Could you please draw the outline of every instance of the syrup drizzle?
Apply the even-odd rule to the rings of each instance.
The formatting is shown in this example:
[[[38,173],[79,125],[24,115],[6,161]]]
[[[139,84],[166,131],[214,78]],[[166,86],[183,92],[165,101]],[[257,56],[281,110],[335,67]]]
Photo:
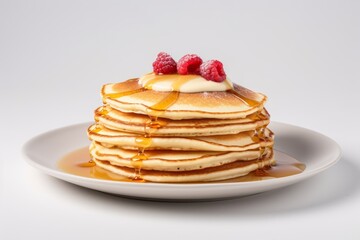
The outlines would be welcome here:
[[[254,174],[256,175],[263,176],[265,175],[265,170],[271,168],[271,165],[267,165],[263,160],[264,155],[266,152],[267,148],[271,148],[270,147],[262,146],[262,142],[265,142],[264,146],[268,140],[268,138],[265,133],[266,129],[266,126],[262,126],[255,129],[252,138],[253,141],[259,143],[259,156],[257,160],[258,168],[255,172]],[[260,105],[262,103],[245,95],[246,92],[242,93],[239,92],[241,91],[236,91],[232,89],[227,91],[229,92],[235,96],[247,105],[247,106],[252,107],[256,107]],[[265,109],[265,115],[259,112],[257,112],[253,115],[251,117],[254,121],[255,119],[266,120],[268,116],[269,117],[267,112]]]
[[[163,126],[162,122],[158,121],[158,117],[166,110],[176,102],[179,96],[179,91],[172,91],[165,97],[161,100],[155,104],[147,108],[147,112],[149,119],[144,125],[144,132],[143,136],[136,137],[135,142],[138,148],[138,153],[132,157],[132,164],[135,169],[135,179],[142,179],[141,174],[141,169],[143,161],[148,159],[145,150],[151,146],[152,140],[151,136],[155,131]],[[190,79],[190,77],[187,81],[181,80],[183,81],[174,81],[172,88],[175,89],[179,89],[179,87]]]
[[[109,113],[111,110],[109,106],[108,105],[104,105],[106,106],[101,107],[100,111],[98,112],[101,116],[105,116],[105,115],[109,114]]]
[[[92,132],[97,133],[101,131],[103,129],[101,125],[96,125],[95,127],[91,129]]]
[[[126,96],[131,95],[144,91],[148,90],[144,88],[139,88],[137,89],[131,90],[129,91],[119,92],[104,94],[103,99],[104,104],[106,99],[106,98],[110,98],[110,99],[114,98],[118,98]]]
[[[99,120],[99,116],[105,116],[109,114],[111,110],[111,108],[107,105],[102,106],[98,111],[96,111],[94,118],[97,123]]]
[[[239,92],[240,91],[236,91],[233,89],[226,91],[230,93],[231,93],[248,106],[251,107],[255,107],[260,105],[260,102],[256,101],[256,100],[251,98],[247,96],[244,96],[246,95]]]
[[[268,136],[267,138],[265,131],[266,131],[266,126],[261,126],[257,128],[254,131],[252,138],[253,141],[259,143],[259,156],[257,160],[258,168],[255,172],[256,175],[263,176],[264,174],[264,170],[269,168],[272,166],[266,164],[265,161],[262,160],[265,154],[267,154],[266,150],[271,147],[264,146],[268,140]],[[258,115],[260,114],[256,114],[258,119],[261,119],[261,116]]]

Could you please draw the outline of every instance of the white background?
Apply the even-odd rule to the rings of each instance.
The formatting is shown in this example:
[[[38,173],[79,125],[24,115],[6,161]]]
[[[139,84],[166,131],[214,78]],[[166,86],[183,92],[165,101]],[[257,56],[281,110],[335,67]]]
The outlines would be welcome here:
[[[0,192],[0,239],[187,239],[241,239],[360,239],[360,150],[359,131],[360,113],[359,109],[360,67],[360,1],[137,1],[8,1],[0,0],[0,107],[1,111]],[[99,94],[101,84],[125,80],[151,71],[151,63],[159,51],[167,51],[177,59],[187,53],[197,53],[204,59],[218,59],[223,62],[228,76],[235,82],[268,95],[269,99],[267,106],[274,120],[289,123],[316,130],[336,140],[343,148],[343,157],[337,165],[311,179],[287,188],[245,198],[217,202],[197,203],[163,203],[132,200],[104,194],[78,187],[47,176],[27,165],[21,155],[21,148],[24,142],[33,136],[48,130],[93,119],[93,110],[102,103]]]

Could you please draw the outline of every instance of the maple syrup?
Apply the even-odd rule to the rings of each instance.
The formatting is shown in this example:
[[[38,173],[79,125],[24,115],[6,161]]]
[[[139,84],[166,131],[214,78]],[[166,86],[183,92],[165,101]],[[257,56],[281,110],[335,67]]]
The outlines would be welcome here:
[[[103,102],[105,102],[105,99],[108,98],[118,98],[126,96],[131,95],[144,91],[148,90],[146,89],[141,87],[141,88],[134,89],[134,90],[118,92],[105,94],[103,96]]]
[[[172,83],[172,91],[167,94],[163,99],[151,106],[146,109],[149,119],[144,125],[144,132],[142,137],[136,137],[135,142],[138,147],[138,154],[132,157],[132,164],[135,169],[135,179],[141,179],[141,169],[143,160],[147,160],[146,149],[151,146],[152,140],[151,135],[164,125],[162,122],[158,121],[158,117],[166,110],[174,104],[177,100],[180,94],[179,90],[182,85],[192,79],[193,78],[190,76],[179,78]],[[148,81],[145,87],[147,89],[151,89],[153,83],[159,81],[159,79],[155,78]],[[165,75],[161,75],[160,81],[165,81],[169,79],[169,76]]]
[[[238,91],[236,91],[233,89],[229,90],[226,91],[234,95],[235,96],[248,106],[251,107],[255,107],[260,105],[260,102],[257,101],[247,96],[244,95],[246,94],[242,94]]]
[[[84,147],[69,153],[59,160],[58,166],[62,171],[79,176],[97,179],[128,182],[144,182],[142,179],[130,179],[101,168],[91,163],[89,151],[88,147]],[[266,167],[258,171],[254,171],[245,176],[226,180],[211,182],[209,183],[216,183],[227,182],[231,183],[240,182],[256,181],[276,178],[280,178],[302,173],[305,169],[305,165],[293,158],[281,152],[275,152],[276,164],[270,168]],[[140,164],[141,162],[135,160],[135,164]],[[197,182],[201,184],[205,182]]]
[[[111,110],[111,108],[107,105],[102,106],[98,111],[96,111],[94,118],[97,123],[99,120],[99,116],[104,116],[108,115]]]
[[[111,111],[109,106],[107,105],[103,106],[101,108],[98,112],[98,114],[102,116],[106,116]]]
[[[86,162],[82,162],[77,165],[80,167],[92,167],[96,166],[96,163],[92,160],[90,160]]]
[[[101,125],[96,125],[91,131],[95,133],[96,133],[100,132],[103,128],[102,129]]]

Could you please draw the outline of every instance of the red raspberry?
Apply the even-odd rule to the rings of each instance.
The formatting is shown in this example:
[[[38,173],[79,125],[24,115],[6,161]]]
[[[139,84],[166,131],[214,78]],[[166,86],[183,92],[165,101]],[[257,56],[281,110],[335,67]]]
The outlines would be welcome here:
[[[194,54],[188,54],[184,56],[178,61],[177,69],[178,73],[179,74],[183,75],[190,74],[200,74],[200,66],[202,63],[202,59],[198,56]]]
[[[216,82],[221,82],[225,80],[226,79],[226,75],[223,68],[223,64],[220,61],[216,60],[211,60],[204,62],[200,67],[200,74],[203,78]]]
[[[153,63],[153,70],[155,73],[156,74],[169,74],[176,73],[177,69],[177,65],[174,59],[168,54],[164,52],[160,52],[157,56],[156,60]]]

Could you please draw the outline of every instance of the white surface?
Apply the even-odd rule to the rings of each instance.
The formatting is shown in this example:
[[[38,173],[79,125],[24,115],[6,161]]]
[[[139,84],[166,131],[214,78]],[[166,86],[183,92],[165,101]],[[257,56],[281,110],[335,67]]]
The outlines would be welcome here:
[[[0,1],[0,105],[1,109],[0,198],[0,239],[101,239],[105,238],[142,239],[183,239],[197,235],[209,239],[229,238],[262,239],[311,239],[360,239],[360,149],[358,124],[360,120],[359,100],[360,78],[360,6],[358,1],[229,1],[198,3],[194,1],[161,2],[157,1],[81,1]],[[220,202],[185,204],[145,202],[125,199],[80,188],[49,177],[26,164],[21,155],[21,145],[33,136],[54,128],[92,120],[93,110],[102,102],[98,94],[103,83],[139,76],[151,70],[151,64],[157,53],[162,50],[170,52],[177,59],[187,52],[197,53],[205,59],[218,58],[224,63],[226,72],[232,80],[254,90],[266,93],[270,99],[267,106],[274,120],[290,123],[318,131],[336,140],[343,148],[343,157],[337,165],[309,180],[283,189],[245,198]]]
[[[37,136],[31,139],[24,145],[23,152],[29,164],[42,171],[47,174],[74,184],[103,192],[124,196],[145,199],[176,201],[216,200],[251,195],[280,188],[291,185],[320,173],[336,163],[340,159],[341,151],[337,143],[325,136],[316,132],[295,126],[277,122],[273,122],[268,126],[276,133],[275,158],[278,162],[283,162],[287,159],[293,157],[306,165],[305,171],[296,175],[281,178],[250,182],[228,183],[177,184],[120,182],[95,179],[68,174],[60,170],[57,165],[59,159],[73,151],[88,145],[88,140],[86,135],[84,134],[91,123],[87,122],[82,124],[71,125],[63,128],[53,130]]]

